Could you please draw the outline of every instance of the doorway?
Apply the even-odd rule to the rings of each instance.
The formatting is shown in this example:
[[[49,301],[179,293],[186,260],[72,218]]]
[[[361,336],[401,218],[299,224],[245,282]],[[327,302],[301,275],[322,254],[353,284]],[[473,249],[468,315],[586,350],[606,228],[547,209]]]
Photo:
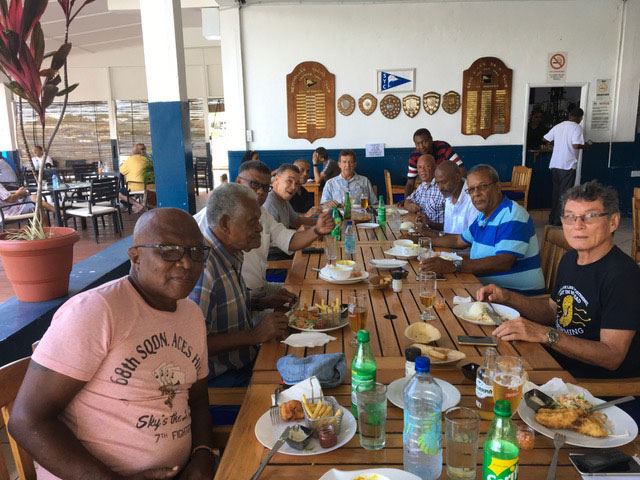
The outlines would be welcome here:
[[[543,136],[555,125],[567,119],[569,111],[575,107],[581,107],[585,110],[587,89],[587,85],[543,86],[537,86],[527,85],[527,96],[525,125],[523,143],[523,165],[533,169],[530,187],[528,205],[528,209],[549,209],[551,205],[552,186],[549,166],[552,149],[543,147]],[[580,151],[576,182],[580,182],[580,172],[582,153]]]

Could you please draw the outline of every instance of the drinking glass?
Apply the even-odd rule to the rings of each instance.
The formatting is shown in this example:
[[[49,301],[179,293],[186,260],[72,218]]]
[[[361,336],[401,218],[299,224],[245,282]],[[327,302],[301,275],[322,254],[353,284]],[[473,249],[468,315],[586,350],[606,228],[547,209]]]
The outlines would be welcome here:
[[[363,193],[360,198],[360,204],[361,208],[365,210],[368,208],[369,204],[369,199],[368,194],[365,194]]]
[[[476,478],[476,460],[478,448],[480,418],[475,409],[464,407],[451,407],[444,412],[445,424],[446,448],[446,473],[449,478],[455,480]]]
[[[434,304],[435,300],[437,285],[436,276],[436,272],[424,272],[418,274],[417,279],[419,286],[419,295],[421,310],[420,319],[424,321],[432,320],[435,318],[432,312],[432,308]]]
[[[519,357],[504,356],[500,356],[496,359],[493,389],[494,402],[500,399],[506,399],[511,405],[512,415],[516,412],[521,401],[523,387],[527,380],[527,375],[522,361]]]
[[[354,346],[357,344],[356,337],[358,331],[365,328],[367,319],[367,314],[368,292],[353,292],[348,295],[348,318],[350,327],[354,334],[354,335],[349,344]]]
[[[358,425],[360,437],[360,443],[363,448],[370,450],[379,450],[385,447],[386,416],[387,412],[387,386],[377,382],[359,384],[356,388],[356,392],[358,415]]]
[[[329,264],[337,259],[337,255],[338,247],[337,237],[332,235],[327,235],[324,237],[325,243],[325,253]]]
[[[421,260],[433,257],[432,241],[431,237],[419,237],[418,244],[421,250],[418,260]]]
[[[388,208],[387,211],[387,217],[389,224],[390,229],[393,231],[400,231],[401,219],[398,210],[395,208]]]

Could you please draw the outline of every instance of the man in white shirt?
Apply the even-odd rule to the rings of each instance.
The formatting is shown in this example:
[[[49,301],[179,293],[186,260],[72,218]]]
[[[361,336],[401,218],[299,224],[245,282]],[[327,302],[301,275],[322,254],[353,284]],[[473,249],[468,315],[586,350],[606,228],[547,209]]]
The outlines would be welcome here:
[[[575,107],[569,112],[568,119],[554,126],[543,138],[548,142],[553,142],[553,151],[549,167],[552,175],[552,204],[549,219],[549,224],[561,226],[560,213],[560,199],[563,193],[574,185],[576,176],[576,168],[578,160],[578,151],[585,148],[584,141],[583,129],[580,125],[584,114],[581,108]]]
[[[43,150],[41,146],[35,146],[34,149],[35,156],[32,157],[32,161],[35,169],[39,170],[40,166],[40,162],[44,159],[44,154]],[[45,163],[45,167],[50,166],[48,167],[53,167],[54,165],[53,161],[49,155],[47,155]]]
[[[476,218],[478,214],[478,210],[473,205],[470,195],[466,192],[467,186],[466,180],[462,176],[459,168],[454,162],[448,161],[444,161],[436,168],[434,178],[437,186],[445,199],[444,224],[443,231],[448,234],[461,234],[466,231]]]
[[[253,302],[259,303],[258,308],[273,308],[287,303],[295,297],[292,293],[283,288],[281,284],[266,282],[267,259],[270,247],[276,247],[287,253],[302,249],[331,232],[335,226],[334,220],[328,211],[318,218],[316,225],[312,228],[299,232],[289,229],[276,221],[273,217],[263,206],[271,188],[269,183],[271,176],[271,171],[267,165],[258,160],[251,160],[241,164],[235,181],[252,189],[256,194],[261,210],[260,222],[262,226],[260,247],[245,253],[241,273],[247,288],[251,290],[251,297]],[[200,226],[206,221],[206,208],[194,215],[196,220]]]

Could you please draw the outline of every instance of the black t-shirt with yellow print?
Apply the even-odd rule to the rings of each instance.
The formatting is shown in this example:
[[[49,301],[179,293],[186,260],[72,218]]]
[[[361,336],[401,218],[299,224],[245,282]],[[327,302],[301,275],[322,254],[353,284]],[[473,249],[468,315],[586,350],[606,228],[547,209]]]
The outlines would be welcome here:
[[[600,329],[634,330],[636,333],[629,348],[626,358],[617,370],[611,371],[598,366],[587,364],[563,355],[557,351],[549,350],[561,365],[576,377],[589,378],[619,378],[640,376],[640,267],[615,245],[606,256],[595,262],[587,265],[577,265],[577,254],[575,250],[566,253],[559,264],[556,283],[552,296],[557,305],[556,328],[569,335],[589,340],[600,341]]]

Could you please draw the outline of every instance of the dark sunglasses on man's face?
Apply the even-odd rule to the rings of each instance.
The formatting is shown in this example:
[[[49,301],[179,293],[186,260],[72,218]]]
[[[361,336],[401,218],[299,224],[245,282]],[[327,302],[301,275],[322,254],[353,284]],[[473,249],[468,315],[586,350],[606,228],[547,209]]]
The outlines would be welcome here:
[[[260,188],[261,189],[265,192],[269,193],[272,189],[271,185],[267,184],[263,184],[246,178],[241,176],[237,176],[237,177],[245,182],[247,182],[252,189],[257,192]]]
[[[202,263],[206,260],[210,251],[210,247],[206,246],[202,246],[184,247],[176,245],[148,244],[150,245],[134,245],[134,248],[151,248],[158,249],[162,259],[169,262],[176,262],[182,259],[187,250],[192,261]]]

